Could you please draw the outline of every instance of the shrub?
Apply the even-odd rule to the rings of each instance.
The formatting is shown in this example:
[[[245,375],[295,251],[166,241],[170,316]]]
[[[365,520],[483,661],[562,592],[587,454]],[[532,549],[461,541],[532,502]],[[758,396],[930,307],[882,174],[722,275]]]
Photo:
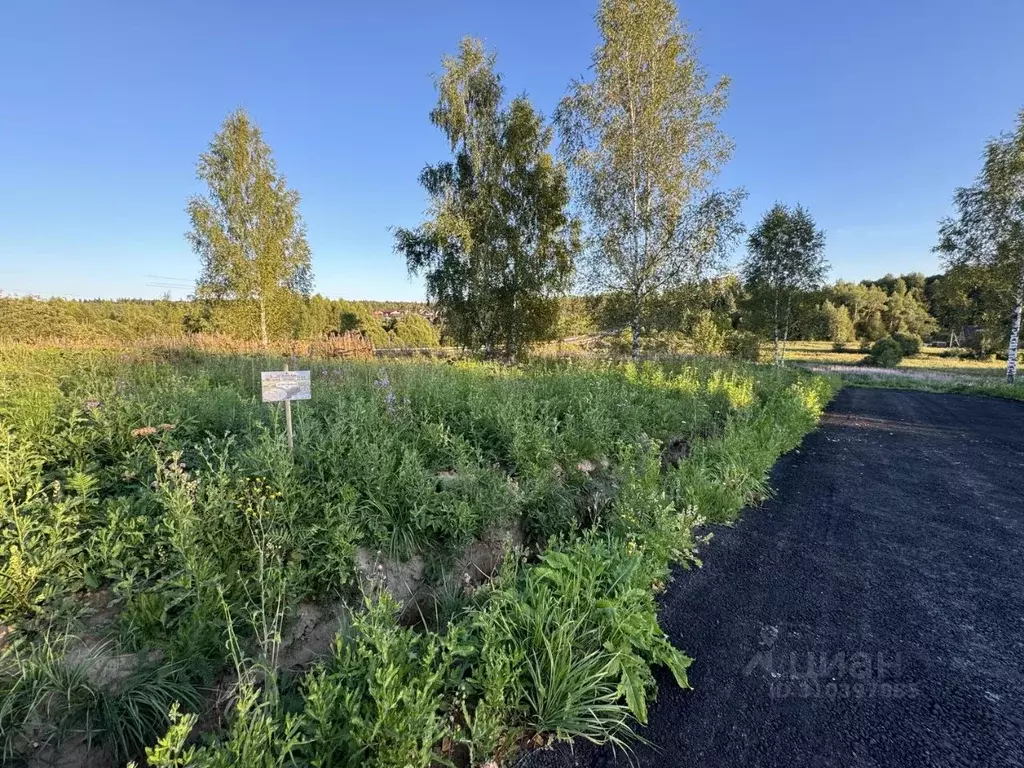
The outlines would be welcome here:
[[[715,321],[712,311],[705,310],[701,312],[691,331],[691,339],[695,355],[708,356],[721,354],[725,349],[726,334]]]
[[[760,355],[761,339],[757,334],[750,331],[735,330],[727,333],[725,340],[725,347],[728,354],[735,359],[753,362],[758,362]]]
[[[891,336],[899,345],[905,358],[920,354],[923,345],[923,341],[921,337],[912,333],[896,333]]]
[[[409,313],[398,318],[394,325],[394,329],[392,333],[392,342],[395,346],[402,347],[423,348],[440,346],[440,336],[438,328],[425,318],[417,314]]]
[[[869,355],[870,364],[879,367],[891,368],[897,366],[903,358],[903,349],[899,342],[891,337],[886,337],[879,340],[872,345]]]

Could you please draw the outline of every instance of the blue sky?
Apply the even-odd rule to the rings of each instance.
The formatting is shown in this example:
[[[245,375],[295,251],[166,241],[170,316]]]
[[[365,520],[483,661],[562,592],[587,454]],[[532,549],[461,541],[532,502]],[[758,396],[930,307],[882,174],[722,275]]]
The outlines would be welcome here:
[[[597,38],[593,18],[597,0],[379,0],[375,2],[109,2],[6,0],[0,8],[0,273],[0,291],[84,297],[159,296],[168,281],[188,286],[199,268],[184,239],[186,199],[200,189],[194,177],[195,162],[228,111],[241,104],[259,121],[290,184],[301,191],[319,292],[349,298],[422,299],[422,283],[408,277],[402,259],[392,253],[390,225],[416,225],[426,204],[415,178],[424,164],[445,157],[446,145],[426,117],[434,99],[431,75],[464,34],[480,36],[495,50],[510,95],[524,91],[549,115],[571,79],[585,74]],[[743,218],[750,224],[775,200],[806,205],[826,231],[833,278],[861,279],[889,272],[939,270],[930,249],[954,188],[973,179],[985,139],[1010,127],[1024,100],[1024,3],[1019,0],[860,0],[854,3],[813,0],[695,0],[682,6],[711,75],[729,74],[734,88],[722,126],[736,142],[735,156],[719,178],[720,186],[743,186],[750,192]]]

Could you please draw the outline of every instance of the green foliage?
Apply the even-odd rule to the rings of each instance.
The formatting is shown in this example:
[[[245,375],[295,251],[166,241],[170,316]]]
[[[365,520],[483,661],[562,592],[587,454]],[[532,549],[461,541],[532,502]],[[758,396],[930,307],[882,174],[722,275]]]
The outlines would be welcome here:
[[[706,192],[715,174],[731,154],[732,146],[716,125],[726,103],[728,80],[724,78],[707,89],[707,76],[697,57],[694,42],[679,20],[676,5],[668,0],[602,0],[596,18],[602,39],[592,58],[593,80],[574,82],[555,115],[562,135],[561,149],[574,174],[578,196],[583,205],[592,242],[587,254],[586,277],[594,290],[620,294],[633,335],[632,356],[639,356],[641,330],[650,323],[658,298],[689,280],[699,280],[720,260],[742,229],[736,220],[744,192]]]
[[[730,357],[739,360],[749,362],[758,362],[760,358],[761,337],[752,331],[735,330],[727,332],[725,340],[725,348]]]
[[[726,331],[720,327],[711,311],[705,309],[698,317],[691,331],[691,338],[694,354],[705,356],[719,355],[725,350],[726,338]]]
[[[817,287],[823,279],[828,269],[828,264],[823,255],[825,239],[823,231],[816,228],[813,219],[805,209],[798,205],[792,210],[778,202],[764,216],[748,239],[748,255],[742,266],[743,280],[751,292],[753,301],[765,307],[772,327],[775,346],[774,359],[777,364],[784,360],[785,344],[788,338],[794,298]]]
[[[919,335],[907,333],[894,333],[892,337],[900,346],[903,357],[911,357],[920,354],[923,345],[923,341]]]
[[[854,323],[846,306],[835,306],[829,300],[822,304],[822,309],[827,319],[828,331],[828,339],[838,343],[851,342],[856,340]]]
[[[479,717],[497,708],[501,716],[529,732],[549,734],[555,739],[584,738],[597,743],[609,741],[621,743],[631,730],[630,721],[647,722],[647,703],[656,688],[650,666],[662,663],[672,671],[678,684],[687,687],[686,669],[691,661],[672,646],[657,623],[655,602],[651,589],[653,579],[662,573],[634,546],[617,539],[591,534],[565,545],[551,544],[536,566],[506,572],[480,612],[473,617],[473,630],[479,637],[480,656],[474,662],[472,692],[481,697],[476,711]]]
[[[212,334],[227,340],[252,338],[252,327],[245,324],[248,310],[232,300],[193,300],[185,301],[107,300],[73,301],[58,298],[46,299],[0,297],[0,337],[3,341],[112,345],[145,341],[169,346],[186,341],[194,334]],[[424,305],[412,302],[352,302],[315,295],[301,301],[288,302],[286,313],[268,318],[269,339],[319,340],[336,333],[356,330],[376,347],[432,347],[440,345],[439,328],[423,315]],[[375,308],[400,313],[390,331],[374,313]]]
[[[938,327],[935,319],[929,314],[922,289],[908,287],[902,278],[896,280],[892,292],[888,295],[884,319],[891,333],[901,333],[917,335],[929,335]]]
[[[67,737],[76,735],[97,746],[117,765],[142,753],[143,748],[168,727],[168,708],[175,701],[194,708],[199,702],[198,692],[186,677],[184,666],[179,664],[147,665],[134,657],[115,656],[108,645],[73,657],[68,654],[68,639],[58,642],[46,637],[26,653],[19,648],[7,649],[0,661],[0,755],[5,763],[36,750],[40,744],[56,747]]]
[[[426,167],[419,179],[431,198],[432,218],[414,230],[396,230],[396,250],[405,255],[410,271],[425,274],[428,293],[443,315],[448,333],[458,343],[468,347],[484,347],[490,352],[503,347],[506,355],[515,358],[526,345],[552,337],[559,317],[557,295],[567,289],[579,243],[579,225],[567,212],[569,189],[564,168],[548,152],[553,135],[525,96],[515,97],[507,107],[502,107],[503,89],[494,68],[495,56],[486,52],[480,40],[463,39],[458,57],[445,57],[443,74],[437,79],[438,101],[430,120],[443,131],[454,155],[453,160]]]
[[[887,336],[875,342],[871,347],[869,354],[870,363],[875,366],[889,368],[896,367],[902,360],[904,356],[903,346],[895,338]]]
[[[829,291],[833,305],[846,307],[855,327],[855,337],[875,341],[887,334],[884,314],[887,308],[887,294],[883,288],[867,283],[852,283],[839,280]]]
[[[812,424],[828,394],[822,381],[801,372],[691,359],[671,364],[543,363],[513,368],[495,365],[297,361],[314,369],[314,400],[295,405],[295,454],[284,447],[280,410],[258,401],[258,371],[280,367],[282,360],[196,354],[176,357],[0,348],[0,447],[11,460],[0,464],[0,562],[0,624],[12,627],[18,641],[37,641],[47,627],[77,621],[79,595],[99,593],[118,607],[103,629],[118,640],[117,654],[161,655],[184,694],[235,667],[239,682],[221,739],[199,748],[185,742],[193,715],[180,713],[150,755],[150,764],[208,766],[372,763],[424,765],[451,757],[437,743],[464,743],[477,759],[510,754],[522,735],[623,741],[652,696],[650,666],[681,663],[657,629],[650,587],[663,585],[669,563],[694,563],[701,520],[727,520],[766,492],[766,471]],[[435,613],[436,634],[398,628],[385,596],[356,621],[356,633],[298,685],[291,683],[282,643],[297,612],[312,600],[352,603],[357,546],[398,559],[422,555],[442,583],[447,563],[488,530],[521,522],[532,552],[557,535],[541,563],[508,565],[499,585],[469,593],[449,583]],[[166,723],[171,687],[147,704],[105,704],[135,741],[111,734],[113,747],[130,757]],[[47,720],[57,742],[67,719],[55,710],[18,706],[31,696],[8,696],[16,712]],[[529,633],[531,614],[552,630],[539,640]]]
[[[435,762],[434,747],[448,732],[443,695],[453,660],[450,640],[397,625],[398,604],[385,595],[377,602],[369,601],[366,612],[355,618],[352,637],[337,636],[330,659],[314,667],[303,680],[303,706],[299,712],[287,712],[272,683],[261,690],[244,679],[237,691],[229,729],[222,739],[202,747],[186,747],[186,738],[195,718],[171,712],[171,726],[162,740],[146,754],[152,768],[217,768],[241,765],[271,767],[293,765],[388,768],[392,766],[412,766],[426,768]]]
[[[1009,333],[1007,379],[1012,384],[1016,373],[1018,336],[1024,298],[1024,108],[1018,115],[1014,130],[989,141],[985,148],[983,166],[973,186],[957,189],[954,195],[957,217],[944,219],[940,226],[938,251],[944,255],[949,267],[966,266],[981,267],[986,273],[987,281],[1002,295],[999,303],[1009,316]]]
[[[440,343],[440,337],[438,329],[430,321],[418,314],[406,314],[397,319],[392,336],[392,344],[399,347],[418,348],[437,347]]]
[[[813,427],[835,390],[836,382],[822,378],[802,378],[792,381],[786,377],[776,378],[772,386],[764,386],[774,374],[762,370],[759,376],[763,389],[756,396],[745,388],[742,382],[723,377],[715,388],[724,395],[731,414],[718,438],[695,442],[689,459],[668,476],[669,490],[678,508],[690,508],[703,519],[717,523],[731,522],[745,506],[760,503],[769,493],[768,474],[777,457],[796,446],[804,434]]]
[[[332,659],[306,677],[303,723],[308,742],[309,764],[316,766],[373,766],[429,766],[434,759],[433,748],[447,732],[443,694],[452,663],[451,643],[432,633],[421,633],[397,626],[396,615],[400,606],[385,595],[354,621],[355,636],[351,639],[337,638]]]
[[[264,141],[260,130],[242,109],[230,114],[197,164],[197,177],[208,185],[209,197],[191,197],[187,208],[193,226],[187,237],[202,262],[202,273],[196,285],[199,297],[239,299],[239,310],[251,308],[253,334],[266,346],[269,339],[268,325],[271,318],[283,315],[299,296],[308,296],[312,286],[310,255],[303,222],[298,212],[299,194],[287,187],[283,176],[278,173],[269,147]]]

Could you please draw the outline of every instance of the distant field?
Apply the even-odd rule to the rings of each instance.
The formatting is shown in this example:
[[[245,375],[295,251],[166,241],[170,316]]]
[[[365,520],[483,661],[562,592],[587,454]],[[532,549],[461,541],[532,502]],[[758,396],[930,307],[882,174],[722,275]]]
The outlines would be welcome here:
[[[990,376],[999,378],[1005,375],[1006,364],[1005,360],[977,360],[942,356],[946,349],[925,346],[919,356],[905,358],[897,368],[922,370],[946,373],[957,373],[974,376]],[[833,351],[832,342],[797,341],[787,345],[786,356],[787,361],[832,365],[859,365],[867,354],[860,350],[858,343],[850,343],[845,346],[848,351],[840,352]],[[772,344],[766,344],[763,350],[764,357],[769,360],[772,353]]]

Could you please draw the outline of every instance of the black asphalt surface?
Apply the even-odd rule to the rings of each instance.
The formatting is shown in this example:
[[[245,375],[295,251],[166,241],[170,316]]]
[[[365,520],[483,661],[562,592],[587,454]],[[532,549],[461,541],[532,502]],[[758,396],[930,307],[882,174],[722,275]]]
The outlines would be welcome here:
[[[778,495],[759,510],[747,510],[736,527],[719,529],[703,551],[704,568],[678,573],[662,604],[661,621],[674,643],[695,658],[690,675],[693,691],[678,690],[667,674],[659,674],[660,695],[641,734],[653,745],[636,747],[631,763],[641,766],[844,766],[1024,766],[1024,508],[1019,490],[1024,479],[1024,404],[1000,399],[848,387],[837,396],[819,429],[776,465],[771,478]],[[581,745],[530,754],[522,763],[533,768],[630,765],[623,753]]]

